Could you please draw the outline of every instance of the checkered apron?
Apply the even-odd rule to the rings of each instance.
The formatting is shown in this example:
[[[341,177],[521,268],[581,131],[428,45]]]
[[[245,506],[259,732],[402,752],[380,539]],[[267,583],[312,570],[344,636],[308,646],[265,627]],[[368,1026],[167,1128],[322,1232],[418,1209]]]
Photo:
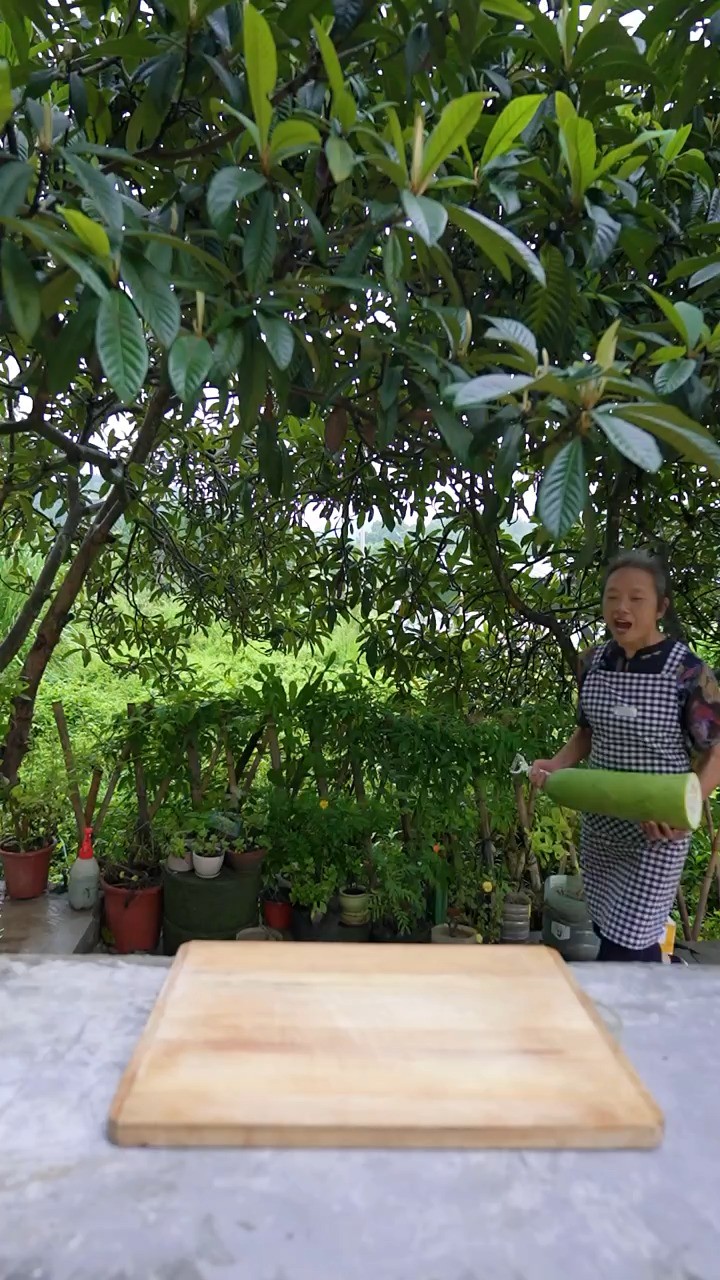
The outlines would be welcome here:
[[[643,949],[657,943],[663,935],[690,844],[690,836],[675,841],[649,842],[638,824],[601,815],[583,815],[581,842],[581,861],[585,890],[593,922],[605,938],[630,949]],[[675,643],[660,674],[609,671],[601,669],[605,648],[596,652],[582,686],[581,707],[592,729],[591,767],[609,770],[674,774],[690,771],[690,756],[680,717],[677,679],[686,649],[681,643]]]

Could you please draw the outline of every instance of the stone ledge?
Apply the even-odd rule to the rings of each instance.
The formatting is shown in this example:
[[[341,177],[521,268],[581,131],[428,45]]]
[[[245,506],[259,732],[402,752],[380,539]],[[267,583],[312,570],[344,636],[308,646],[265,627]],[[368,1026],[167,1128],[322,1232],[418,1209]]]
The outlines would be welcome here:
[[[93,951],[98,944],[100,927],[100,904],[92,911],[76,912],[70,908],[67,894],[46,893],[41,897],[25,901],[13,901],[5,895],[4,884],[0,881],[0,954],[47,955],[86,954]]]

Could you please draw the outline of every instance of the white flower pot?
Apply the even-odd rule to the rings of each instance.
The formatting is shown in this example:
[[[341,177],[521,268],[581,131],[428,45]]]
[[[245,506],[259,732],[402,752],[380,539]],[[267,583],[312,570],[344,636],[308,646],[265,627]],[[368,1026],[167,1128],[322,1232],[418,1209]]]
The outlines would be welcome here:
[[[220,874],[224,861],[224,852],[216,856],[204,856],[193,852],[192,858],[193,862],[193,867],[196,875],[206,879],[215,878]]]

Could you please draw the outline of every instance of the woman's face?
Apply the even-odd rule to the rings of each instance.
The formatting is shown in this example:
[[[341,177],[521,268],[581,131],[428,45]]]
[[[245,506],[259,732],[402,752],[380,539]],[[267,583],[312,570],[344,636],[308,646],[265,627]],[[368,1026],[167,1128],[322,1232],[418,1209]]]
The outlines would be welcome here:
[[[612,573],[606,584],[603,600],[603,614],[605,622],[613,637],[623,648],[640,649],[653,643],[657,637],[658,622],[667,609],[667,600],[659,604],[653,576],[642,569],[626,567]]]

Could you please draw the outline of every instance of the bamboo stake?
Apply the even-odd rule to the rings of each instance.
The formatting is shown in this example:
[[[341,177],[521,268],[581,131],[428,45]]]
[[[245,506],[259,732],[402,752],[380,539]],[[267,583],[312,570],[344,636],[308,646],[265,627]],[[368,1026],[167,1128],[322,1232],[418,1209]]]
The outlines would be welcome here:
[[[191,801],[193,808],[197,809],[201,808],[203,799],[203,789],[200,759],[196,744],[193,742],[188,742],[186,749],[187,758],[190,776],[190,781]]]
[[[79,790],[75,763],[63,706],[61,702],[55,701],[52,706],[63,753],[68,779],[68,792],[74,813],[78,835],[78,840],[82,841],[85,823],[83,806]]]
[[[350,759],[350,765],[356,797],[360,805],[365,805],[367,801],[367,796],[361,769],[357,757],[353,754]]]
[[[130,743],[128,739],[124,744],[120,755],[109,777],[106,790],[97,815],[94,826],[95,835],[98,835],[103,825],[119,779],[130,752]]]
[[[267,744],[266,737],[263,737],[258,745],[255,755],[243,779],[242,791],[244,795],[248,795],[258,771],[259,767],[267,748]]]
[[[711,885],[715,874],[720,848],[720,830],[716,833],[710,804],[707,799],[704,804],[705,817],[711,842],[711,849],[710,858],[703,878],[692,928],[691,941],[697,941],[705,918]]]
[[[149,805],[148,811],[150,822],[154,821],[157,814],[169,791],[172,780],[172,775],[166,775],[161,781],[154,799]]]
[[[222,730],[222,741],[225,757],[228,779],[228,790],[233,804],[237,805],[239,798],[238,781],[235,766],[234,756],[230,746],[227,730]]]
[[[266,735],[270,751],[272,769],[277,772],[281,771],[282,765],[281,756],[277,730],[273,721],[269,721],[267,727]]]
[[[692,940],[692,933],[689,915],[682,886],[678,885],[677,898],[678,909],[681,919],[684,940],[688,942]]]
[[[138,805],[138,827],[141,831],[149,829],[150,824],[150,816],[148,804],[145,775],[139,751],[136,734],[131,729],[130,747],[133,764],[135,780],[135,786]],[[136,704],[128,704],[127,708],[128,718],[132,720],[136,712]]]
[[[87,796],[84,813],[84,823],[86,827],[91,827],[103,774],[102,769],[97,765],[93,770],[90,788]]]
[[[542,892],[542,878],[536,856],[532,849],[530,836],[531,822],[529,808],[525,795],[523,783],[521,776],[515,776],[513,780],[522,835],[524,858],[519,859],[519,878],[526,866],[533,892]],[[530,805],[534,808],[534,787],[531,791]]]
[[[328,796],[328,788],[327,779],[324,772],[324,764],[320,742],[316,739],[312,739],[310,745],[313,758],[313,766],[315,775],[318,794],[321,800],[327,800]]]
[[[220,735],[213,749],[207,769],[202,777],[202,787],[203,793],[207,790],[212,780],[213,774],[216,768],[223,750],[224,744],[222,739],[222,735]]]

